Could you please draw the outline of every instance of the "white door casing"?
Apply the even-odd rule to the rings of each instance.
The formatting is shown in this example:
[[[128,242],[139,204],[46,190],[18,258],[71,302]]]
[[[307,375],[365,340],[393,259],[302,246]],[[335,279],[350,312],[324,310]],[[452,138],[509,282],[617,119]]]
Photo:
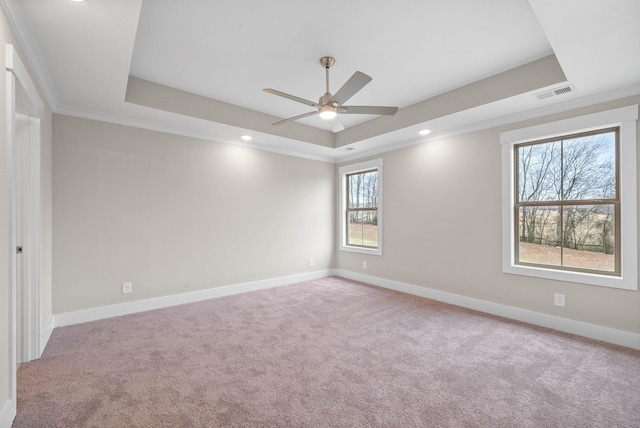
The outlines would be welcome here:
[[[38,358],[42,355],[40,309],[40,270],[42,248],[41,239],[42,210],[41,201],[41,152],[43,103],[23,63],[20,59],[13,45],[7,44],[5,59],[6,63],[7,105],[7,139],[8,145],[10,186],[9,239],[9,317],[10,353],[9,375],[10,383],[9,400],[15,406],[16,394],[16,364]],[[22,247],[22,253],[18,255],[18,247]]]

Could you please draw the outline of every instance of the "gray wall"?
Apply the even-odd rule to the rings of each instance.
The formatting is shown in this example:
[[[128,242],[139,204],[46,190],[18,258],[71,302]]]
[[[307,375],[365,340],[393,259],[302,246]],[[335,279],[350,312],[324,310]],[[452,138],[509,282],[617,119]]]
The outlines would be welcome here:
[[[336,251],[337,166],[255,150],[54,114],[54,314],[161,296],[307,272],[335,267],[511,306],[636,333],[640,332],[640,293],[504,274],[501,269],[501,159],[500,132],[640,102],[640,96],[465,135],[432,141],[379,155],[384,158],[384,253],[382,257]],[[568,305],[563,309],[553,305],[553,293],[565,293]],[[121,295],[121,282],[133,281],[134,294]],[[315,268],[308,267],[308,258],[315,259]],[[362,270],[362,260],[368,261],[368,270]]]
[[[384,205],[383,256],[372,256],[338,251],[336,258],[337,268],[449,292],[497,303],[636,333],[640,333],[640,292],[629,291],[503,274],[501,264],[501,156],[500,133],[505,131],[627,105],[640,103],[639,96],[606,104],[460,136],[432,141],[381,155],[384,160]],[[567,304],[564,308],[553,306],[553,293],[565,293]],[[364,259],[368,262],[368,270],[361,269]]]
[[[333,164],[291,157],[234,145],[205,141],[55,114],[54,119],[54,255],[54,314],[120,303],[327,269],[333,265],[335,204]],[[133,282],[133,294],[121,295],[121,282]],[[309,267],[309,258],[314,258],[314,268]]]

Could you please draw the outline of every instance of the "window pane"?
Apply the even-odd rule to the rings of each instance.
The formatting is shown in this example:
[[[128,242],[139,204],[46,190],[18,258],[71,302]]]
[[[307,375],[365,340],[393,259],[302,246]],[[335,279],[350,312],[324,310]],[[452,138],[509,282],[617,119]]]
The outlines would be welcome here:
[[[564,221],[563,228],[564,233],[563,246],[563,265],[569,267],[607,271],[611,272],[615,271],[615,209],[614,205],[575,205],[564,207],[563,212]]]
[[[553,142],[521,146],[517,148],[518,164],[518,200],[521,202],[540,201],[551,201],[560,200],[561,143],[557,141]]]
[[[373,159],[355,164],[342,166],[338,169],[341,182],[344,184],[340,186],[340,206],[342,213],[340,217],[340,227],[339,250],[344,251],[375,255],[382,255],[382,203],[383,159]]]
[[[378,171],[371,171],[367,172],[347,175],[349,189],[348,202],[348,209],[367,208],[376,208],[378,203]]]
[[[564,140],[563,145],[563,183],[564,200],[608,199],[615,198],[616,181],[615,166],[615,141],[616,135],[614,131],[605,133]]]
[[[378,222],[377,210],[368,210],[366,211],[350,211],[348,214],[349,220],[348,222],[347,245],[353,245],[378,248],[378,233],[377,220]]]
[[[560,235],[561,231],[559,227],[559,206],[543,207],[535,207],[527,206],[519,208],[518,239],[518,262],[527,263],[532,263],[557,266],[561,266]]]

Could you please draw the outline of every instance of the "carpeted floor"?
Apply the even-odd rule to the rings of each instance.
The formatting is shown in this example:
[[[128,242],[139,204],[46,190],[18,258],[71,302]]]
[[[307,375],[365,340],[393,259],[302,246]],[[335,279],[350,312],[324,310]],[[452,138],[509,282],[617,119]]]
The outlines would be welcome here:
[[[640,427],[640,352],[567,335],[367,285],[335,277],[56,329],[42,358],[22,367],[18,376],[18,414],[13,427],[481,427]]]

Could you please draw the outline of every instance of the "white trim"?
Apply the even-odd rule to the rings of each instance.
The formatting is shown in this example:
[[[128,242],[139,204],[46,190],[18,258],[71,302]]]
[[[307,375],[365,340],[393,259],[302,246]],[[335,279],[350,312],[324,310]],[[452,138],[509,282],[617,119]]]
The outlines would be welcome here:
[[[23,49],[27,62],[34,72],[36,80],[43,90],[45,98],[50,108],[54,110],[58,103],[58,97],[52,79],[36,38],[29,24],[21,2],[16,0],[0,0],[0,6],[3,10],[20,45]]]
[[[46,327],[41,331],[39,351],[39,354],[41,357],[49,341],[54,329],[55,325],[55,320],[53,316],[52,316],[47,323]]]
[[[28,287],[23,290],[27,302],[23,312],[25,321],[20,336],[26,339],[27,347],[26,355],[20,355],[25,362],[39,357],[41,335],[40,328],[40,283],[41,241],[40,231],[41,223],[41,148],[42,134],[41,119],[43,111],[43,102],[26,68],[12,45],[6,43],[5,48],[6,102],[7,114],[6,136],[8,144],[10,202],[9,213],[9,237],[8,241],[9,261],[9,297],[9,341],[8,345],[9,363],[7,368],[8,390],[8,402],[3,413],[1,421],[10,415],[17,399],[17,322],[16,254],[17,212],[18,195],[17,190],[17,168],[15,156],[15,128],[16,108],[18,104],[29,117],[28,157],[27,164],[29,182],[27,198],[30,207],[26,221],[28,228],[25,238],[27,249],[23,259],[26,263],[28,276],[26,283]],[[32,133],[35,128],[39,133]]]
[[[32,103],[35,110],[33,113],[38,113],[39,116],[43,111],[43,104],[39,94],[26,68],[22,62],[13,45],[9,44],[6,44],[5,61],[7,71],[11,71],[20,82],[26,91],[30,102]]]
[[[505,273],[629,290],[638,290],[637,251],[637,209],[636,144],[638,104],[624,107],[501,133],[502,157],[502,269]],[[514,192],[514,171],[513,146],[519,143],[550,138],[571,133],[584,132],[613,126],[620,126],[620,176],[622,259],[622,275],[618,277],[525,266],[515,264],[515,257],[513,245],[515,225],[513,216]]]
[[[330,163],[335,163],[336,159],[332,156],[315,155],[297,151],[272,147],[268,146],[268,137],[265,144],[253,142],[249,143],[232,139],[227,137],[217,135],[213,135],[208,131],[196,129],[188,126],[184,127],[168,126],[164,123],[157,123],[153,120],[149,120],[99,112],[78,108],[59,105],[54,113],[74,117],[130,127],[168,134],[181,136],[215,142],[235,145],[283,155]]]
[[[6,88],[7,100],[6,106],[7,110],[7,123],[6,136],[8,144],[8,153],[9,169],[8,173],[10,192],[8,254],[9,252],[9,270],[8,275],[9,285],[8,296],[9,312],[8,316],[9,328],[9,341],[8,345],[9,363],[7,369],[8,389],[8,402],[2,414],[11,413],[10,405],[15,406],[17,394],[17,375],[16,371],[17,361],[17,323],[16,272],[15,268],[16,258],[16,240],[15,233],[16,229],[15,184],[13,139],[14,127],[15,79],[11,71],[7,70]],[[9,59],[12,58],[13,48],[6,45],[6,65],[9,66]]]
[[[354,164],[345,165],[339,168],[338,173],[338,182],[340,187],[338,192],[340,200],[339,207],[339,223],[340,227],[338,234],[339,250],[344,251],[372,255],[381,256],[383,252],[383,189],[384,185],[383,174],[383,159],[379,158]],[[346,233],[345,235],[346,226],[345,222],[346,218],[347,201],[346,188],[346,175],[373,169],[377,169],[378,175],[378,219],[377,223],[378,235],[378,244],[377,248],[373,249],[351,246],[346,245]]]
[[[500,143],[504,145],[507,144],[516,144],[533,140],[552,138],[563,135],[567,133],[580,132],[587,132],[611,126],[615,126],[625,122],[634,121],[638,119],[638,105],[636,104],[610,110],[585,115],[529,127],[514,130],[501,133]]]
[[[441,132],[436,131],[426,137],[417,137],[404,141],[369,150],[353,152],[340,152],[336,159],[336,163],[350,162],[423,143],[427,141],[439,140],[511,124],[577,109],[630,97],[640,94],[640,83],[629,86],[578,98],[574,98],[562,102],[500,116],[461,126]],[[424,127],[428,127],[429,122],[425,122]],[[362,140],[361,143],[365,143],[369,140]],[[414,128],[420,128],[416,124]]]
[[[142,312],[206,300],[248,292],[302,282],[326,277],[331,275],[332,270],[322,270],[314,272],[244,283],[173,295],[88,309],[54,315],[54,327],[60,327]]]
[[[339,269],[334,269],[334,274],[341,277],[366,283],[377,286],[450,304],[539,326],[631,348],[640,350],[640,334],[625,331],[555,316],[460,295],[420,286],[376,277]]]
[[[640,334],[615,329],[491,302],[412,284],[362,274],[342,269],[328,269],[315,272],[227,286],[176,295],[169,296],[60,314],[54,316],[54,327],[60,327],[173,306],[291,284],[332,276],[337,276],[401,292],[483,312],[593,339],[640,350]]]
[[[0,414],[0,428],[11,428],[14,420],[17,414],[17,404],[15,399],[7,401],[4,408]]]
[[[15,335],[20,331],[24,340],[22,349],[15,348],[16,352],[17,362],[24,362],[39,358],[40,325],[41,239],[41,152],[42,130],[41,119],[44,107],[39,94],[27,70],[12,44],[5,44],[5,60],[7,75],[7,134],[10,158],[11,216],[10,260],[11,264],[11,287],[14,301],[20,291],[21,301],[14,304],[21,304],[22,314],[21,320],[16,318],[16,306],[12,310],[12,319],[15,323],[12,329]],[[27,159],[16,160],[16,108],[18,104],[28,119],[27,139],[22,148]],[[24,245],[26,250],[22,257],[21,272],[25,287],[20,290],[16,288],[16,273],[15,268],[17,260],[15,252],[18,222],[20,220],[23,233],[21,245]],[[22,214],[22,220],[16,217],[18,202],[22,208],[29,207]],[[20,174],[20,179],[27,187],[18,189],[18,178],[16,174]]]

